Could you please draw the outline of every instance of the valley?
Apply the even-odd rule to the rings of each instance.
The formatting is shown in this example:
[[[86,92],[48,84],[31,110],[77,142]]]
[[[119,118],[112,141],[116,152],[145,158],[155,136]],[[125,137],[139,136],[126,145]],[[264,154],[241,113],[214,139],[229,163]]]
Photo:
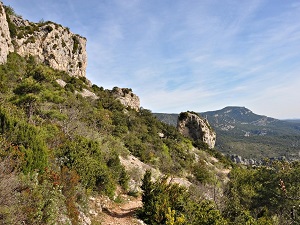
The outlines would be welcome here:
[[[198,114],[207,119],[217,133],[216,149],[227,155],[239,155],[247,159],[263,160],[265,158],[281,158],[283,157],[289,160],[299,160],[300,144],[300,127],[299,120],[291,120],[285,121],[255,114],[250,110],[244,107],[227,107],[223,109],[209,112],[201,112]],[[162,121],[173,126],[177,125],[178,114],[153,113],[157,118]]]

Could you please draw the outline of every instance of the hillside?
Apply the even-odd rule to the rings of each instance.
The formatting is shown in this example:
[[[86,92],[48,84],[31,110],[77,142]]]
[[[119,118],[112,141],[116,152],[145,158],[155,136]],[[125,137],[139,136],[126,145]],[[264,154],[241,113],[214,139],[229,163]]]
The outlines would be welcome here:
[[[300,145],[299,139],[300,135],[300,128],[299,123],[292,121],[285,121],[279,120],[265,116],[257,115],[250,110],[244,107],[226,107],[220,110],[200,113],[199,114],[208,119],[211,125],[216,131],[217,135],[216,148],[226,154],[237,154],[243,157],[247,158],[262,159],[266,157],[270,158],[283,156],[289,159],[296,159],[299,157]],[[166,123],[171,125],[176,126],[178,114],[169,114],[153,113],[157,118]]]
[[[232,225],[236,224],[271,225],[296,224],[300,222],[299,178],[300,166],[298,162],[268,162],[265,166],[255,167],[236,165],[206,143],[215,140],[215,133],[206,120],[187,113],[182,114],[182,129],[188,124],[197,129],[204,126],[202,140],[196,135],[191,139],[184,136],[172,126],[158,120],[150,110],[140,107],[140,101],[130,88],[114,88],[110,90],[89,82],[82,67],[77,64],[80,59],[86,65],[86,58],[77,58],[84,52],[84,45],[80,46],[73,38],[73,34],[67,30],[67,36],[54,36],[57,43],[61,43],[64,38],[69,41],[69,45],[55,47],[47,41],[37,47],[34,40],[32,50],[49,49],[41,54],[30,54],[22,55],[19,49],[28,50],[28,43],[18,42],[17,33],[21,38],[28,37],[24,30],[37,26],[30,23],[30,27],[16,26],[24,19],[8,20],[16,17],[12,8],[5,6],[0,2],[0,21],[2,26],[7,28],[1,37],[9,35],[11,39],[0,39],[1,47],[9,46],[1,56],[0,71],[0,224],[15,225],[21,224],[28,225],[110,225],[114,224],[181,225]],[[64,66],[57,68],[47,61],[47,57],[57,48],[70,54],[61,56],[70,62],[71,70]],[[43,23],[28,35],[35,38],[42,36],[43,41],[52,39],[51,33],[59,31],[63,27],[55,28],[55,23],[49,22],[53,30]],[[9,40],[20,43],[10,48]],[[227,108],[224,121],[231,117]],[[264,119],[273,124],[275,120]],[[210,139],[205,133],[211,132]],[[248,112],[251,118],[256,116]]]
[[[105,216],[95,217],[89,199],[94,196],[98,199],[104,198],[108,201],[99,203],[97,214],[106,208],[107,202],[124,200],[122,196],[131,195],[137,197],[140,207],[142,178],[147,171],[151,171],[153,179],[159,181],[165,177],[173,177],[168,182],[169,187],[177,183],[182,186],[180,190],[201,187],[207,190],[205,194],[207,199],[212,199],[213,194],[216,201],[209,204],[214,205],[221,199],[221,187],[225,184],[230,164],[224,157],[216,154],[217,158],[211,156],[214,152],[196,148],[191,141],[183,136],[173,127],[165,124],[156,119],[149,110],[140,108],[139,98],[128,88],[115,88],[108,90],[91,83],[80,73],[74,76],[74,71],[67,71],[63,68],[57,68],[39,58],[46,55],[23,55],[16,49],[11,49],[3,58],[0,70],[0,224],[18,224],[21,220],[26,224],[98,224],[103,222]],[[2,11],[1,24],[17,23],[21,20],[5,21],[15,17],[13,9],[0,5]],[[10,38],[15,41],[13,34],[22,32],[25,27],[14,24],[14,33],[9,32]],[[38,39],[44,23],[30,34]],[[70,32],[70,37],[62,36],[54,40],[60,42],[66,38],[70,38],[74,49],[74,41]],[[43,33],[45,42],[54,29]],[[72,55],[62,56],[76,64],[78,59],[72,61]],[[211,189],[215,183],[219,185],[214,195]],[[26,50],[28,45],[20,43],[19,47]],[[80,49],[75,49],[74,54],[79,54]],[[133,217],[137,211],[133,211],[129,216]],[[44,42],[47,49],[49,44]],[[68,45],[63,48],[68,49]]]
[[[208,153],[200,149],[195,148],[190,140],[182,136],[176,129],[157,120],[149,110],[143,109],[136,110],[122,104],[113,90],[106,90],[96,85],[90,86],[86,79],[72,77],[65,73],[35,62],[32,57],[24,58],[16,53],[9,53],[7,63],[0,66],[1,103],[0,110],[0,169],[0,178],[0,197],[10,203],[4,208],[0,208],[0,215],[3,221],[16,220],[25,220],[29,224],[40,224],[54,219],[72,221],[77,221],[86,217],[76,217],[86,212],[88,195],[105,195],[113,199],[117,198],[123,192],[139,195],[143,176],[147,169],[153,171],[153,176],[157,179],[165,174],[171,176],[173,180],[183,180],[179,183],[190,183],[188,186],[208,185],[206,195],[211,198],[210,186],[216,181],[221,187],[229,170],[223,170],[230,164],[218,154],[219,159],[214,158]],[[16,201],[22,201],[22,207],[16,208]],[[145,165],[145,170],[139,166],[138,161]],[[53,210],[51,215],[46,214],[49,210]],[[134,157],[132,162],[125,161]],[[127,164],[136,166],[127,168]],[[41,217],[34,217],[37,212]],[[86,97],[86,93],[94,94]],[[164,134],[165,138],[161,138],[160,134]],[[13,178],[16,183],[10,182]],[[121,192],[115,192],[121,188]],[[9,166],[10,170],[4,169]],[[61,210],[57,209],[60,204]]]

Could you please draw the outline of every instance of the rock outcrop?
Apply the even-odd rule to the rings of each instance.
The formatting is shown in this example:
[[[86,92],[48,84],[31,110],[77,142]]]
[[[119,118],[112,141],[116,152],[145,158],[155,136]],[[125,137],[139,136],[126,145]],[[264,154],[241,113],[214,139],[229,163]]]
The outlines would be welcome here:
[[[140,101],[138,96],[133,93],[131,89],[127,88],[122,88],[114,87],[112,91],[113,94],[115,98],[119,100],[125,107],[129,107],[137,111],[139,111],[140,107]]]
[[[197,113],[189,112],[181,112],[178,118],[177,125],[177,127],[178,131],[185,136],[188,137],[192,138],[194,140],[200,140],[207,144],[209,148],[214,148],[216,140],[216,134],[211,127],[208,122],[207,119],[201,118]]]
[[[87,58],[86,49],[86,38],[80,36],[69,31],[69,29],[60,25],[50,22],[33,23],[23,19],[19,16],[6,14],[2,4],[0,1],[0,24],[1,28],[0,41],[0,63],[5,63],[9,52],[15,51],[22,56],[27,56],[32,55],[40,62],[44,63],[55,69],[61,70],[67,72],[70,76],[81,77],[85,77],[86,75]]]
[[[7,59],[7,54],[8,56],[9,52],[13,51],[13,47],[11,43],[11,41],[10,34],[5,11],[1,2],[0,3],[0,64],[1,64],[5,63]]]

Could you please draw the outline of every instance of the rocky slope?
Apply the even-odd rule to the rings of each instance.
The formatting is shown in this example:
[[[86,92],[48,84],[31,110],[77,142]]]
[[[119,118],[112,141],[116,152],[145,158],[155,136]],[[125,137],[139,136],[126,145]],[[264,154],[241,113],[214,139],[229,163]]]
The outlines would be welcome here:
[[[85,38],[73,33],[67,28],[52,22],[47,22],[33,23],[23,19],[22,18],[11,13],[6,13],[3,5],[0,1],[0,25],[1,29],[0,40],[0,64],[5,63],[9,53],[14,51],[23,56],[32,55],[39,61],[53,68],[67,72],[70,76],[81,77],[85,77],[86,75],[87,60],[86,47],[86,38]]]
[[[85,39],[71,33],[68,29],[51,22],[34,24],[15,15],[12,10],[5,13],[1,2],[1,46],[0,85],[7,88],[0,88],[1,103],[0,108],[0,148],[1,152],[0,163],[0,177],[8,179],[0,179],[0,224],[20,223],[29,224],[81,224],[85,225],[98,224],[142,224],[134,216],[141,204],[140,198],[131,200],[125,193],[129,190],[134,195],[139,195],[142,178],[147,169],[155,170],[161,176],[169,174],[170,178],[161,182],[175,183],[188,188],[202,185],[198,192],[206,199],[215,201],[221,194],[221,188],[211,190],[217,179],[223,184],[228,172],[221,172],[225,165],[221,154],[218,158],[211,157],[210,153],[197,149],[173,127],[167,126],[156,119],[149,110],[141,108],[139,98],[128,88],[115,88],[110,91],[89,83],[85,77]],[[99,195],[109,196],[117,201],[125,195],[126,204],[112,204],[112,208],[105,203],[101,205]],[[210,128],[206,121],[197,121],[204,141],[211,145],[210,137],[205,135]],[[2,166],[5,170],[1,171],[1,163],[3,159],[13,159]],[[90,193],[97,193],[97,198],[87,198]],[[15,186],[11,184],[10,175],[16,180]],[[41,64],[27,55],[31,55],[47,66]],[[125,110],[121,104],[134,110]],[[7,169],[7,165],[13,167],[18,169]],[[54,70],[48,66],[68,72]],[[32,173],[34,177],[22,175]],[[6,170],[10,170],[7,177]]]

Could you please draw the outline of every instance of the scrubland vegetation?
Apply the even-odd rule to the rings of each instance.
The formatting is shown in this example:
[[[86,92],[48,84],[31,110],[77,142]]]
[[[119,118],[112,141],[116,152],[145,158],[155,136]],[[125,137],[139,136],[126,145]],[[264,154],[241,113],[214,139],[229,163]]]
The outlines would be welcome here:
[[[17,224],[23,221],[27,224],[52,224],[56,222],[63,224],[78,224],[78,214],[88,211],[87,199],[89,195],[102,194],[113,198],[117,186],[122,188],[124,192],[128,191],[128,181],[130,177],[120,162],[119,156],[133,155],[170,177],[175,176],[187,177],[193,184],[189,188],[172,183],[165,176],[153,182],[150,171],[145,173],[142,186],[142,195],[143,207],[137,215],[149,224],[299,224],[300,186],[299,182],[300,166],[298,162],[271,162],[267,165],[255,168],[249,168],[233,165],[221,154],[213,150],[204,149],[205,145],[193,142],[183,137],[172,127],[158,121],[149,110],[142,109],[138,112],[126,108],[111,96],[111,92],[95,85],[88,87],[85,78],[78,79],[35,62],[33,57],[23,58],[14,53],[10,53],[7,64],[0,66],[1,105],[0,110],[0,178],[0,219],[2,224]],[[90,89],[100,97],[96,100],[82,97],[74,91],[80,92],[83,88]],[[214,171],[214,167],[230,168],[229,180],[225,185],[224,178]],[[219,159],[216,165],[208,165],[203,155],[212,155]],[[212,187],[223,193],[208,198],[205,191]],[[59,86],[55,79],[62,79],[67,83],[65,87]],[[157,133],[163,133],[166,138],[161,138]]]
[[[13,224],[17,221],[23,221],[27,224],[50,224],[60,218],[64,220],[69,219],[73,224],[77,223],[79,212],[85,210],[87,196],[97,193],[113,197],[117,185],[127,191],[129,176],[120,162],[119,156],[133,155],[165,174],[178,176],[188,174],[199,173],[193,150],[193,143],[179,134],[176,129],[160,122],[153,117],[151,111],[142,108],[139,112],[126,108],[114,99],[110,91],[94,85],[90,88],[85,78],[74,78],[63,72],[54,70],[46,66],[36,63],[33,57],[23,58],[15,53],[11,53],[6,64],[0,66],[1,103],[0,110],[0,132],[1,178],[1,199],[10,198],[6,201],[12,204],[1,204],[0,218],[4,223]],[[96,100],[82,97],[79,93],[85,87],[100,97]],[[67,84],[62,88],[55,79],[63,79]],[[162,139],[157,133],[163,133],[166,137]],[[207,182],[211,174],[207,172]],[[204,183],[203,176],[200,181]],[[10,193],[8,196],[2,193]],[[7,189],[7,185],[12,189]]]
[[[208,149],[204,143],[185,138],[173,127],[161,122],[154,117],[151,111],[142,108],[138,111],[125,107],[116,99],[110,91],[96,85],[92,85],[83,77],[79,78],[71,77],[65,72],[55,70],[39,63],[31,56],[24,58],[15,53],[10,53],[6,64],[0,66],[0,224],[80,224],[81,214],[89,214],[89,196],[107,196],[112,199],[117,199],[116,190],[142,196],[143,207],[135,214],[148,225],[164,224],[168,225],[195,224],[213,225],[232,224],[251,224],[256,225],[275,224],[280,225],[300,223],[300,162],[269,162],[262,166],[255,168],[235,165],[215,149]],[[163,175],[156,180],[152,179],[150,170],[143,175],[140,193],[132,193],[128,181],[138,174],[133,171],[126,171],[120,160],[120,156],[124,158],[131,155],[159,171]],[[188,181],[190,185],[181,185],[170,181],[175,177],[180,177]],[[99,98],[82,97],[81,93],[85,89],[94,92]],[[20,35],[17,27],[11,25],[10,29],[15,31],[14,35]],[[67,84],[61,86],[56,80],[62,80]],[[102,221],[94,221],[95,225]]]

